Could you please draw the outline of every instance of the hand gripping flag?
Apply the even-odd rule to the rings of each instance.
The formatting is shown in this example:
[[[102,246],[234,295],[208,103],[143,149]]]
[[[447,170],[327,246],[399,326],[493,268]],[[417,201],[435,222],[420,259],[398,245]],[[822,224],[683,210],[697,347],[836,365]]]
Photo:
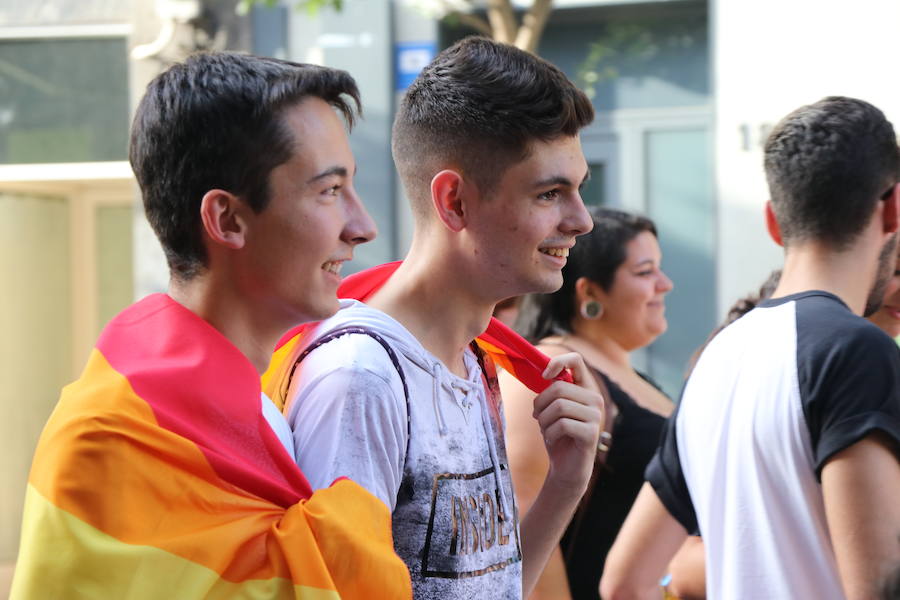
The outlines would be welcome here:
[[[247,359],[217,330],[167,296],[158,293],[126,309],[106,327],[80,379],[66,388],[40,438],[28,483],[21,544],[12,593],[14,599],[289,598],[411,598],[411,585],[407,569],[393,551],[389,509],[357,484],[345,479],[315,493],[262,415],[259,376]]]
[[[492,317],[486,331],[475,340],[478,346],[498,365],[510,373],[535,393],[539,393],[552,383],[541,376],[550,359],[510,328],[497,319]],[[286,402],[289,383],[288,373],[305,334],[315,324],[304,324],[288,332],[279,342],[270,365],[262,379],[263,389],[279,408],[283,409]],[[385,264],[348,276],[338,289],[338,297],[364,301],[378,290],[400,266],[400,261]],[[571,374],[565,371],[557,379],[572,382]]]

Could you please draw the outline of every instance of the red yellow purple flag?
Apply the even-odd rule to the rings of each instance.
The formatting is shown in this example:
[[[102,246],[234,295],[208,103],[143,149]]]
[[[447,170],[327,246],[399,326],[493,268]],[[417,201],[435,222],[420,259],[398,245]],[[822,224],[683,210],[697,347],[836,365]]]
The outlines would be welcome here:
[[[158,293],[123,311],[106,327],[80,379],[66,387],[40,438],[28,482],[21,545],[12,591],[13,599],[290,598],[412,598],[408,570],[393,550],[389,508],[354,482],[343,479],[315,493],[262,414],[259,376],[247,359],[217,330],[169,297]]]
[[[515,377],[535,393],[543,391],[551,382],[541,376],[550,359],[513,330],[497,319],[492,318],[485,332],[476,339],[476,343],[494,362]],[[314,324],[304,324],[290,331],[281,338],[268,368],[262,379],[263,388],[276,405],[283,409],[286,402],[289,382],[286,371],[293,367],[291,360],[304,335]],[[402,263],[398,261],[377,266],[347,277],[338,289],[338,297],[364,301],[380,288]],[[572,382],[571,374],[564,371],[559,378]]]

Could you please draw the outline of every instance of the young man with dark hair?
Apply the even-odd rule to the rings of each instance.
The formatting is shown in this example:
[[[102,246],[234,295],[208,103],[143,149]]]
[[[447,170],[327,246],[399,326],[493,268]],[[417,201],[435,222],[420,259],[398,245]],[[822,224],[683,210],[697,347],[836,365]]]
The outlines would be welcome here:
[[[552,291],[562,284],[561,270],[570,246],[593,225],[578,192],[588,173],[577,133],[594,118],[590,101],[554,66],[528,53],[483,39],[469,38],[440,53],[409,88],[395,120],[393,154],[413,208],[416,228],[409,255],[383,284],[370,285],[365,304],[351,300],[299,343],[281,371],[300,464],[315,488],[345,474],[371,491],[392,508],[395,548],[410,568],[416,597],[428,599],[463,598],[520,598],[528,593],[558,541],[586,487],[595,456],[602,419],[601,399],[579,356],[571,354],[551,360],[543,375],[549,379],[570,368],[575,382],[555,381],[535,401],[535,415],[541,425],[552,466],[544,488],[520,526],[505,453],[502,410],[492,362],[472,342],[486,329],[496,302],[531,291]]]
[[[273,598],[410,596],[408,571],[392,549],[388,512],[380,501],[356,484],[344,479],[314,494],[296,463],[287,421],[261,392],[259,378],[279,336],[297,323],[328,317],[337,310],[338,271],[355,246],[374,237],[374,225],[353,189],[354,162],[339,111],[350,124],[360,99],[353,79],[340,70],[225,53],[195,55],[153,79],[136,112],[129,156],[142,191],[147,216],[165,250],[171,273],[169,293],[152,295],[124,310],[105,328],[81,378],[65,390],[39,441],[29,482],[20,553],[12,594],[14,598],[153,598],[262,597]]]
[[[773,296],[718,334],[703,351],[686,385],[676,415],[670,419],[657,454],[647,471],[647,481],[611,552],[600,588],[604,598],[659,598],[658,581],[664,567],[689,532],[701,532],[706,549],[707,596],[714,599],[770,598],[873,599],[890,567],[900,559],[900,460],[900,354],[894,341],[861,316],[876,311],[886,282],[894,271],[900,197],[898,149],[893,128],[878,108],[857,99],[830,97],[794,111],[775,127],[765,146],[765,167],[771,194],[765,213],[771,236],[786,249],[783,273]]]

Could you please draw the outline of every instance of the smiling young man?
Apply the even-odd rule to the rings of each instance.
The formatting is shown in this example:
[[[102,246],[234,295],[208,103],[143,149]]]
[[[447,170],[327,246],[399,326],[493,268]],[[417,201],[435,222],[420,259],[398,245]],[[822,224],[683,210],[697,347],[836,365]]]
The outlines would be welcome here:
[[[805,598],[851,600],[876,598],[880,584],[900,559],[900,353],[894,341],[860,316],[875,313],[895,268],[900,200],[900,163],[894,130],[880,110],[865,102],[845,97],[830,97],[792,112],[776,126],[765,145],[765,168],[772,198],[765,211],[771,237],[785,248],[784,270],[772,296],[717,334],[704,349],[685,386],[676,414],[669,420],[657,454],[646,471],[646,482],[610,553],[600,586],[604,599],[658,599],[660,575],[689,532],[700,531],[705,548],[707,597],[712,599]]]
[[[412,206],[417,230],[404,263],[364,303],[347,300],[336,316],[319,325],[296,349],[285,370],[289,414],[300,464],[315,488],[345,474],[371,491],[392,509],[395,547],[410,569],[417,598],[520,598],[530,590],[561,535],[586,486],[594,460],[602,418],[601,401],[579,356],[570,354],[552,360],[544,374],[549,379],[570,368],[576,384],[554,381],[534,402],[552,467],[533,509],[519,522],[505,451],[501,405],[493,365],[472,343],[485,330],[497,301],[532,291],[551,291],[562,285],[561,269],[576,238],[593,226],[578,191],[589,174],[577,133],[594,118],[590,102],[559,70],[531,54],[483,39],[470,38],[444,50],[410,87],[395,119],[393,154]]]
[[[80,380],[66,388],[41,437],[29,481],[21,547],[12,594],[13,598],[200,598],[215,597],[322,598],[410,597],[409,573],[392,549],[389,514],[381,502],[358,485],[344,479],[314,494],[295,462],[291,433],[282,415],[260,391],[259,377],[279,336],[297,323],[331,316],[337,309],[338,270],[356,245],[374,237],[374,226],[353,188],[354,161],[339,112],[350,125],[360,98],[354,81],[342,71],[236,54],[200,54],[174,66],[153,80],[136,111],[129,157],[141,188],[146,214],[165,251],[170,270],[169,293],[152,295],[125,309],[105,329]]]

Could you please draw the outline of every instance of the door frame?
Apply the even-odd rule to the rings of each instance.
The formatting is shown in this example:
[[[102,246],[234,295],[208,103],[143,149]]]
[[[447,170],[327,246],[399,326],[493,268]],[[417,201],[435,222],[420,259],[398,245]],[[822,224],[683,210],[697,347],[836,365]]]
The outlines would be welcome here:
[[[96,236],[96,216],[98,206],[135,206],[136,184],[130,165],[127,161],[108,162],[0,165],[0,192],[49,196],[63,199],[68,203],[70,216],[69,225],[70,235],[69,266],[72,277],[72,304],[70,308],[72,323],[71,375],[74,379],[80,374],[95,344],[98,327],[98,285]]]
[[[609,206],[645,215],[649,214],[647,168],[647,137],[649,133],[664,131],[705,128],[710,132],[709,156],[715,161],[713,149],[714,115],[712,105],[683,107],[641,108],[618,109],[599,113],[593,123],[582,131],[581,137],[585,158],[589,164],[604,163],[605,167],[604,196]],[[645,348],[632,353],[632,362],[635,367],[645,372],[649,370],[650,354]],[[713,262],[717,265],[719,250],[718,227],[713,228]],[[713,199],[713,223],[717,222],[718,204],[715,198],[715,180],[708,181]],[[717,268],[714,272],[713,301],[718,306]]]

